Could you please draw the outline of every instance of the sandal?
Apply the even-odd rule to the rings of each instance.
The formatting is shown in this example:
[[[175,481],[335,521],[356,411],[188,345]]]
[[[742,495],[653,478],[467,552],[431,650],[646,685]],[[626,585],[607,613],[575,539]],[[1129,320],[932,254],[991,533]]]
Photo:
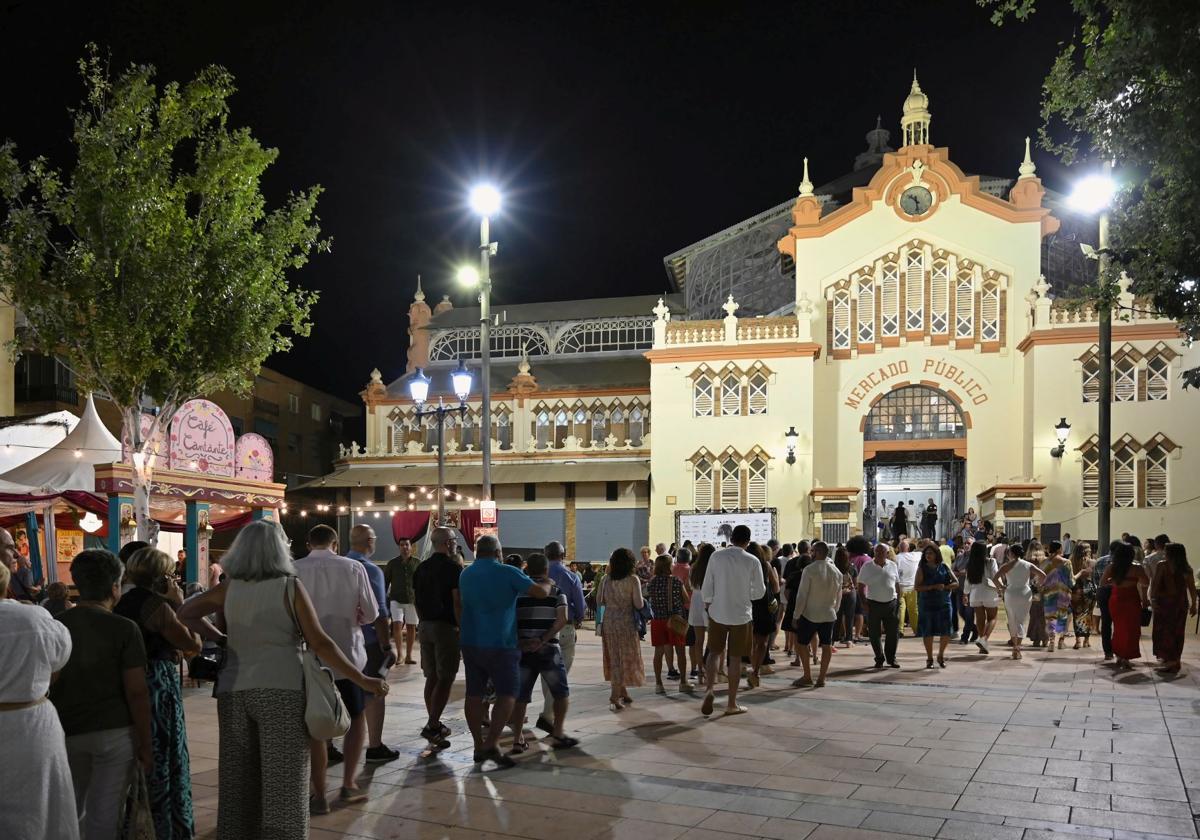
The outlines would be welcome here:
[[[927,659],[927,663],[926,668],[931,670],[934,666],[934,660],[932,659]]]
[[[529,743],[523,739],[519,741],[514,741],[509,754],[512,755],[519,755],[525,753],[529,748]]]
[[[625,706],[633,705],[633,699],[627,695],[625,695],[620,698],[620,702]]]
[[[550,738],[552,748],[557,749],[567,749],[575,747],[580,743],[579,739],[567,736],[552,736]]]
[[[939,667],[944,669],[946,666],[946,662],[943,657],[939,656],[937,660]]]
[[[724,716],[730,716],[744,714],[748,712],[748,708],[738,705],[731,707],[727,707],[724,711]]]
[[[515,761],[510,757],[500,752],[498,748],[494,748],[487,750],[483,750],[474,752],[472,761],[476,764],[483,764],[489,760],[493,761],[497,765],[499,769],[507,769],[515,766]]]

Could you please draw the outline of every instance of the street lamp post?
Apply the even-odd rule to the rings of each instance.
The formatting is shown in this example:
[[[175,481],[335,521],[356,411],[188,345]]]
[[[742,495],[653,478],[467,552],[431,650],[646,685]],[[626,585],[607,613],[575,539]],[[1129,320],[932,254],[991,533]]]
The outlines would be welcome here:
[[[419,368],[414,372],[408,383],[410,394],[416,407],[415,417],[419,420],[433,415],[436,419],[437,438],[436,436],[438,477],[437,500],[437,525],[445,525],[445,498],[446,494],[444,476],[445,465],[444,428],[445,416],[454,413],[464,415],[467,410],[466,400],[470,392],[473,377],[461,359],[458,366],[452,373],[453,388],[459,401],[458,406],[445,406],[440,395],[436,406],[428,409],[423,408],[427,401],[431,379]]]
[[[1112,330],[1112,306],[1111,283],[1106,277],[1109,266],[1109,206],[1116,188],[1111,176],[1111,162],[1107,160],[1102,164],[1100,173],[1083,179],[1070,196],[1069,202],[1072,207],[1086,213],[1099,213],[1098,248],[1095,256],[1098,260],[1098,280],[1100,287],[1098,322],[1098,438],[1097,549],[1099,554],[1107,553],[1110,535],[1110,521],[1112,502],[1111,467],[1111,406],[1112,373],[1111,356]]]
[[[481,386],[482,441],[482,484],[481,499],[492,500],[491,467],[491,411],[490,388],[490,294],[491,290],[490,257],[497,251],[497,243],[490,241],[490,218],[500,210],[501,198],[499,191],[491,184],[481,184],[471,189],[470,200],[472,208],[480,217],[480,268],[478,276],[480,313]]]

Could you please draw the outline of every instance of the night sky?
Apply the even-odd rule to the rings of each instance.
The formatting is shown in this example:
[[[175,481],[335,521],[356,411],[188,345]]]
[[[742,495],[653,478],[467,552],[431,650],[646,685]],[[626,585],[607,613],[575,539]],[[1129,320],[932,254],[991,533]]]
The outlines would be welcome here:
[[[493,265],[496,305],[563,298],[657,293],[667,286],[661,257],[794,195],[805,155],[818,185],[848,171],[878,113],[896,145],[900,110],[915,65],[933,113],[931,135],[966,171],[1015,177],[1025,135],[1037,131],[1041,79],[1073,24],[1063,2],[1042,1],[1032,23],[994,27],[973,0],[769,4],[761,2],[521,3],[190,2],[60,3],[9,1],[0,8],[0,65],[5,81],[0,136],[16,141],[22,160],[39,153],[65,165],[70,127],[67,109],[82,98],[74,63],[90,40],[110,49],[118,69],[136,61],[156,64],[161,79],[187,80],[206,63],[223,64],[237,77],[231,124],[248,125],[259,140],[282,151],[264,185],[270,199],[319,182],[325,190],[318,207],[324,233],[334,238],[333,253],[316,256],[294,279],[322,292],[312,335],[271,366],[344,397],[353,398],[375,365],[389,378],[403,371],[407,307],[419,272],[432,305],[446,292],[460,306],[471,302],[450,280],[456,263],[477,258],[478,224],[463,203],[468,184],[485,176],[504,187],[508,204],[492,228],[501,250]],[[1035,152],[1040,174],[1053,189],[1062,170]]]

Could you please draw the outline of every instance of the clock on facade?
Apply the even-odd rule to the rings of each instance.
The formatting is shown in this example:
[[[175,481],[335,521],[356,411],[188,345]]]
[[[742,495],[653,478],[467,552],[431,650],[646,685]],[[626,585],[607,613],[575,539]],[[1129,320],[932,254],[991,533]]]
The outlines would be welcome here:
[[[900,207],[908,216],[921,216],[929,210],[933,201],[932,195],[928,189],[919,185],[914,185],[905,190],[901,195],[899,201]]]

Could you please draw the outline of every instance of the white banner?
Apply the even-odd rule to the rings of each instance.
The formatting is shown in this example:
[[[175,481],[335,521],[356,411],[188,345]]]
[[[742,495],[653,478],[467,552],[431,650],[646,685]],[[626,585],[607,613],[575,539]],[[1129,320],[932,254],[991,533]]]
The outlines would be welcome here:
[[[763,544],[775,537],[776,509],[770,508],[762,511],[753,512],[697,513],[676,512],[676,541],[679,546],[689,539],[695,546],[706,541],[718,547],[723,543],[729,543],[733,528],[738,525],[746,525],[751,529],[751,540]]]

